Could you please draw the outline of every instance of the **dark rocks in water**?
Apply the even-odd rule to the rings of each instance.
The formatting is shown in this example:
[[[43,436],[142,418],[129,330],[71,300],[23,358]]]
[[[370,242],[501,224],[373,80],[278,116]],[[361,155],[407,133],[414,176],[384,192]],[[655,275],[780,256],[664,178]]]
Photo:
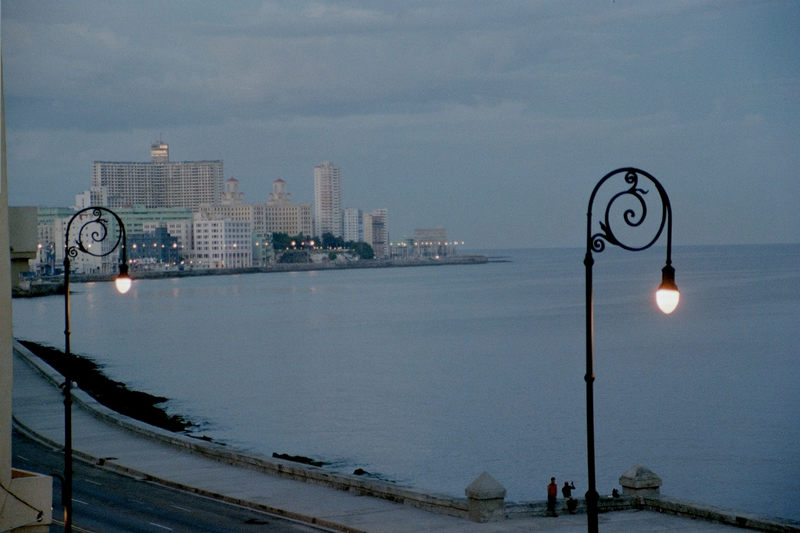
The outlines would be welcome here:
[[[81,389],[103,405],[119,413],[154,426],[174,432],[183,432],[196,425],[178,415],[170,415],[157,405],[169,400],[167,398],[129,389],[125,384],[111,379],[104,375],[100,366],[89,358],[73,354],[68,361],[63,351],[51,347],[28,341],[18,341],[61,374],[69,373],[72,379]]]
[[[299,463],[313,466],[320,467],[324,466],[326,464],[323,462],[314,460],[308,457],[295,455],[284,454],[280,454],[276,452],[273,452],[272,457],[280,459]]]
[[[356,468],[358,469],[354,470],[353,475],[360,476],[365,476],[363,475],[371,476],[371,474],[365,470],[361,468]]]

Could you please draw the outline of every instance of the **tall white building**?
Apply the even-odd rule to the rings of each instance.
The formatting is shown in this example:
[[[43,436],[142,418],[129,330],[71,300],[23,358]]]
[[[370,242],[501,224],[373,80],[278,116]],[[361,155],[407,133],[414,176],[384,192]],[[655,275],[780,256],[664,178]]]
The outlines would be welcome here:
[[[320,237],[325,233],[330,233],[336,237],[343,237],[343,219],[341,185],[341,169],[328,161],[314,167],[314,234]]]
[[[211,161],[195,161],[173,162],[169,161],[169,149],[166,143],[158,141],[151,146],[151,162],[124,162],[94,161],[92,171],[92,201],[104,200],[98,204],[113,208],[140,205],[151,208],[172,207],[187,207],[195,211],[203,204],[219,204],[223,191],[223,164],[221,160]]]

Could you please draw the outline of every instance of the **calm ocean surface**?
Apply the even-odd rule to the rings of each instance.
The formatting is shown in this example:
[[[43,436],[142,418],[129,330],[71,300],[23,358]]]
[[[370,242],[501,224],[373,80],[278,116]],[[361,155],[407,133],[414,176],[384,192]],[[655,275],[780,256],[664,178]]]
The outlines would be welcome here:
[[[129,295],[117,295],[109,283],[75,284],[72,302],[72,350],[102,362],[108,375],[135,388],[171,398],[166,408],[202,424],[198,432],[238,448],[269,455],[275,452],[309,456],[330,463],[329,468],[348,473],[359,467],[383,478],[424,490],[463,497],[465,486],[486,470],[508,489],[508,501],[543,500],[550,476],[574,481],[580,495],[586,490],[584,289],[583,250],[540,250],[486,251],[512,260],[479,265],[259,274],[136,281]],[[610,248],[595,257],[595,417],[598,490],[609,495],[623,472],[639,462],[663,477],[663,494],[740,510],[800,520],[800,245],[769,246],[677,247],[672,254],[682,303],[670,317],[658,312],[652,300],[663,263],[663,249],[632,253]],[[13,301],[15,336],[63,348],[63,296]]]

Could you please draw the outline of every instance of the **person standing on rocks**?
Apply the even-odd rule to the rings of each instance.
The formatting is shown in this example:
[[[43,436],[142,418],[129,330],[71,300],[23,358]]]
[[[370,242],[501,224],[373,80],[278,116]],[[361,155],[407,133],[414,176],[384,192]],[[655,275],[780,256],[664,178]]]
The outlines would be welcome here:
[[[562,490],[562,494],[567,503],[567,507],[570,513],[574,515],[577,505],[577,501],[571,495],[572,490],[575,489],[574,482],[569,482],[565,481]]]
[[[551,481],[547,486],[547,510],[550,516],[557,516],[555,509],[557,498],[558,488],[555,477],[551,477]]]

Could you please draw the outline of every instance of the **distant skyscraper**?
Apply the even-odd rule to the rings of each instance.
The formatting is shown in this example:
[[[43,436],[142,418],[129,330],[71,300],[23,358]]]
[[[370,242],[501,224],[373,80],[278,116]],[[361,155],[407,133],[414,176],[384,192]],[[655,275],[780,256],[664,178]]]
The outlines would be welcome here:
[[[325,233],[330,233],[336,237],[343,237],[343,220],[341,186],[341,169],[328,161],[314,167],[314,231],[316,236],[321,237]]]
[[[139,205],[151,208],[174,207],[186,207],[196,211],[203,204],[219,204],[223,189],[223,164],[221,160],[205,161],[169,162],[169,146],[161,141],[151,144],[151,162],[119,162],[97,161],[93,162],[92,177],[92,200],[104,198],[104,205],[111,207],[122,207]]]

